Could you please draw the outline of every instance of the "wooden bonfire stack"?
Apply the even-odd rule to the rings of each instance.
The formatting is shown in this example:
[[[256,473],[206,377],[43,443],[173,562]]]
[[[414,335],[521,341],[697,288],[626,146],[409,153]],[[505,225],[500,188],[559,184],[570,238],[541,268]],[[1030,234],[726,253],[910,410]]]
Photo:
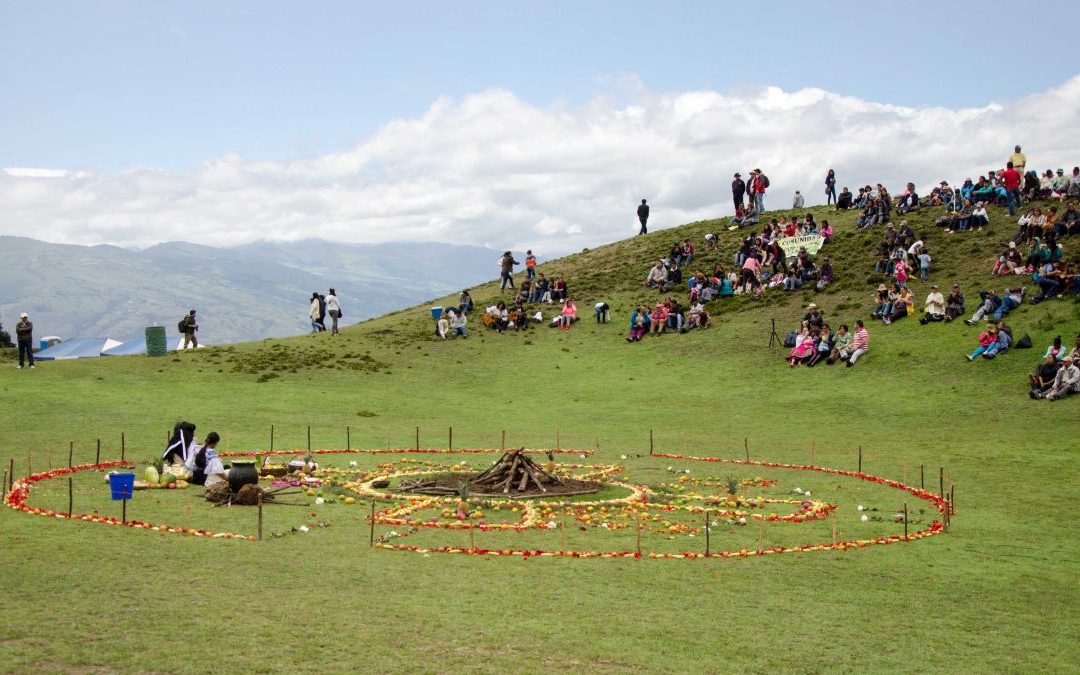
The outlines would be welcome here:
[[[509,493],[513,492],[520,493],[535,490],[546,493],[549,487],[563,485],[561,480],[545,471],[521,450],[513,450],[504,454],[493,466],[469,481],[471,487],[477,492],[488,490],[495,492]]]

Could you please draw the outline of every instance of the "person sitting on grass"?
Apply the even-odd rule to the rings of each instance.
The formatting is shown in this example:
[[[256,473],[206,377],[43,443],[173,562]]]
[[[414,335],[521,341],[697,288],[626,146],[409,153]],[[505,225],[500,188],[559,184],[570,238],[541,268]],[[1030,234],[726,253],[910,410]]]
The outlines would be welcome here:
[[[668,289],[668,276],[667,269],[662,260],[658,260],[650,270],[644,283],[646,287],[658,289],[661,293]]]
[[[915,302],[913,293],[906,287],[901,287],[899,291],[899,296],[892,306],[892,313],[883,317],[883,323],[889,325],[895,321],[914,314],[914,308]]]
[[[1026,286],[1018,289],[1006,288],[1005,297],[998,296],[994,289],[979,292],[981,300],[979,307],[970,319],[965,320],[966,325],[973,325],[985,317],[991,317],[995,320],[999,320],[1005,316],[1013,309],[1021,304],[1026,291]]]
[[[846,324],[841,324],[832,339],[832,348],[826,361],[827,365],[831,365],[843,358],[842,353],[848,350],[853,339]]]
[[[1041,268],[1038,276],[1037,283],[1041,291],[1041,293],[1030,300],[1031,304],[1037,304],[1045,300],[1051,299],[1058,296],[1060,292],[1065,285],[1067,275],[1064,266],[1059,262],[1054,262],[1046,265]]]
[[[875,300],[875,307],[871,314],[871,318],[879,319],[891,313],[892,300],[890,298],[890,294],[885,284],[879,284]],[[897,297],[899,296],[897,291]]]
[[[1037,398],[1048,392],[1053,385],[1056,374],[1061,367],[1061,363],[1054,355],[1048,354],[1042,363],[1037,366],[1034,373],[1029,376],[1030,390],[1029,394],[1031,398]]]
[[[682,333],[687,330],[685,326],[686,322],[685,309],[673,298],[670,297],[666,299],[664,304],[667,310],[666,328],[678,333]]]
[[[823,258],[823,263],[818,273],[818,280],[816,286],[816,291],[822,291],[834,280],[834,271],[830,260],[827,256]]]
[[[1049,400],[1055,400],[1080,391],[1080,370],[1071,354],[1065,357],[1061,366],[1056,373],[1053,383],[1047,392],[1038,394],[1032,393],[1032,398],[1043,398]]]
[[[1008,351],[1012,343],[1012,330],[1006,326],[1003,322],[999,321],[995,324],[996,334],[996,340],[983,354],[983,359],[992,359],[999,355]]]
[[[709,328],[711,320],[710,315],[702,301],[698,300],[691,308],[689,313],[688,320],[690,328]]]
[[[1006,276],[1012,273],[1024,273],[1026,269],[1023,258],[1018,249],[1015,241],[1010,241],[1007,247],[999,257],[992,270],[992,273],[998,276]]]
[[[467,338],[467,316],[465,312],[459,312],[454,313],[450,321],[450,328],[455,336],[459,336],[463,338]]]
[[[488,308],[486,312],[485,323],[495,328],[500,333],[504,332],[509,327],[509,312],[504,301],[499,300],[496,305]]]
[[[1062,340],[1060,335],[1056,336],[1044,355],[1044,359],[1052,357],[1056,362],[1060,362],[1068,352],[1066,348],[1062,346]]]
[[[545,302],[550,302],[550,283],[543,273],[539,273],[537,278],[534,282],[530,298],[530,303]]]
[[[648,307],[640,304],[631,314],[630,319],[630,331],[626,341],[631,342],[640,341],[644,335],[648,332],[651,319]]]
[[[935,283],[931,288],[926,300],[924,317],[919,321],[923,325],[932,322],[944,321],[946,316],[945,312],[946,306],[944,297]]]
[[[862,320],[855,320],[855,334],[850,344],[846,350],[842,350],[840,354],[842,358],[846,361],[846,367],[853,367],[859,359],[862,356],[868,352],[869,344],[869,337],[868,332]]]
[[[949,322],[963,315],[965,311],[965,299],[959,284],[953,284],[950,294],[946,299],[945,317],[945,321]]]
[[[211,432],[206,436],[204,444],[190,456],[185,466],[191,473],[190,484],[210,486],[228,478],[228,473],[215,449],[221,437],[215,432]]]
[[[450,328],[450,316],[454,314],[452,309],[445,307],[440,313],[436,326],[436,333],[439,338],[445,340]]]
[[[564,303],[558,319],[558,328],[564,330],[570,330],[572,323],[577,319],[577,309],[571,297],[567,297]]]
[[[791,368],[806,363],[812,359],[815,353],[815,341],[811,335],[808,333],[803,336],[803,340],[799,342],[789,353],[787,359]]]
[[[987,325],[985,330],[979,335],[977,348],[971,354],[967,355],[967,360],[971,361],[980,356],[997,343],[997,327],[992,323]]]
[[[649,328],[650,335],[659,335],[663,333],[665,329],[668,314],[667,307],[662,303],[657,303],[650,317]]]
[[[806,364],[809,367],[813,367],[820,361],[827,358],[833,349],[834,339],[830,326],[826,323],[816,335],[815,350],[812,356]]]
[[[197,448],[194,436],[196,425],[183,421],[176,423],[162,458],[164,466],[177,465],[184,465]]]

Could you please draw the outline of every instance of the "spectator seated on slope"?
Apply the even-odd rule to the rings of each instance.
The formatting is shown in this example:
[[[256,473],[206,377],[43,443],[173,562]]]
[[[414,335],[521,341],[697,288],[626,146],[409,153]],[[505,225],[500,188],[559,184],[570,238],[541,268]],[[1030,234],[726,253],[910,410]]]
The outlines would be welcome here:
[[[938,285],[931,285],[931,289],[926,300],[923,318],[919,320],[923,326],[931,322],[940,322],[945,320],[945,298],[940,291]]]
[[[504,301],[499,301],[494,305],[487,308],[483,317],[483,321],[484,325],[494,329],[500,333],[504,332],[509,326],[509,312]]]
[[[1043,362],[1036,366],[1034,373],[1029,375],[1030,393],[1031,398],[1039,398],[1050,390],[1054,383],[1056,374],[1061,367],[1061,363],[1052,355],[1047,355]]]
[[[978,292],[981,299],[979,306],[971,318],[964,322],[968,325],[973,325],[985,317],[992,317],[995,321],[1001,319],[1022,303],[1026,290],[1025,286],[1018,289],[1012,288],[1006,288],[1004,297],[997,295],[994,289]]]
[[[658,289],[662,293],[670,289],[668,281],[668,272],[663,260],[658,260],[649,271],[644,283],[646,287]]]
[[[962,316],[965,311],[965,299],[959,284],[953,284],[950,294],[946,298],[945,321],[949,322]]]
[[[640,305],[631,313],[630,320],[630,331],[628,337],[626,338],[627,342],[635,342],[640,341],[649,330],[651,319],[649,308],[644,305]]]
[[[1010,241],[1007,248],[1001,253],[992,270],[993,274],[999,276],[1006,276],[1010,274],[1024,274],[1027,272],[1026,265],[1022,256],[1017,247],[1016,242]]]
[[[699,300],[691,306],[688,317],[689,329],[700,328],[708,328],[711,324],[711,317],[702,301]]]
[[[1080,367],[1076,366],[1075,358],[1071,354],[1065,357],[1061,366],[1055,375],[1053,383],[1045,393],[1031,393],[1032,398],[1043,398],[1049,400],[1055,400],[1076,393],[1080,390]]]
[[[844,187],[837,198],[835,209],[838,210],[847,210],[853,207],[853,196],[848,187]]]
[[[891,314],[884,316],[882,320],[884,324],[888,325],[900,319],[914,314],[914,296],[910,290],[905,286],[901,286],[897,300],[893,304]]]
[[[1057,224],[1057,228],[1055,234],[1059,238],[1069,235],[1075,235],[1080,234],[1080,211],[1075,201],[1069,201],[1064,212],[1058,219]]]
[[[918,210],[920,207],[919,197],[914,184],[909,182],[904,190],[899,197],[897,205],[898,213],[902,215]]]
[[[1061,262],[1051,262],[1041,267],[1036,282],[1041,290],[1040,294],[1030,299],[1031,304],[1037,304],[1043,301],[1057,297],[1066,285],[1069,275],[1065,265]]]
[[[992,323],[986,325],[986,329],[978,336],[978,345],[974,351],[967,356],[968,361],[972,361],[976,358],[982,355],[993,346],[996,346],[997,340],[997,327]]]

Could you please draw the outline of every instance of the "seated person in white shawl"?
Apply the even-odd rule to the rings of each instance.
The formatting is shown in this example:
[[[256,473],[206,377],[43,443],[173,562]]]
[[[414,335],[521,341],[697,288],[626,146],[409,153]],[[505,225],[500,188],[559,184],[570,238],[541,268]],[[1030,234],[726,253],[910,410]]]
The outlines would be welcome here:
[[[191,472],[190,483],[208,486],[227,479],[228,473],[215,449],[220,439],[219,435],[215,432],[210,432],[207,436],[204,444],[191,454],[184,466]]]

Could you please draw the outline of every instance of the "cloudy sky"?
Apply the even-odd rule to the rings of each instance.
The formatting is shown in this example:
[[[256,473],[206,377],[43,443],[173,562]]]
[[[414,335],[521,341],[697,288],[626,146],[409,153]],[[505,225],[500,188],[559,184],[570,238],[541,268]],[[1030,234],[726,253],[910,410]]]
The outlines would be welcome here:
[[[560,253],[634,234],[636,202],[649,197],[655,228],[731,213],[729,185],[733,171],[761,167],[771,177],[770,206],[788,205],[796,188],[820,203],[825,170],[835,168],[841,185],[953,182],[1000,166],[1016,142],[1023,145],[1033,168],[1070,168],[1080,162],[1080,70],[1070,60],[1014,51],[1013,45],[1068,44],[1080,14],[1075,3],[1049,2],[1037,13],[1017,11],[1015,3],[983,3],[988,15],[1008,15],[1007,29],[971,26],[968,7],[883,15],[861,3],[769,3],[745,14],[746,3],[546,2],[316,3],[0,2],[0,93],[0,232],[62,242],[138,246],[179,239],[216,245],[313,237],[355,242],[448,241]]]

